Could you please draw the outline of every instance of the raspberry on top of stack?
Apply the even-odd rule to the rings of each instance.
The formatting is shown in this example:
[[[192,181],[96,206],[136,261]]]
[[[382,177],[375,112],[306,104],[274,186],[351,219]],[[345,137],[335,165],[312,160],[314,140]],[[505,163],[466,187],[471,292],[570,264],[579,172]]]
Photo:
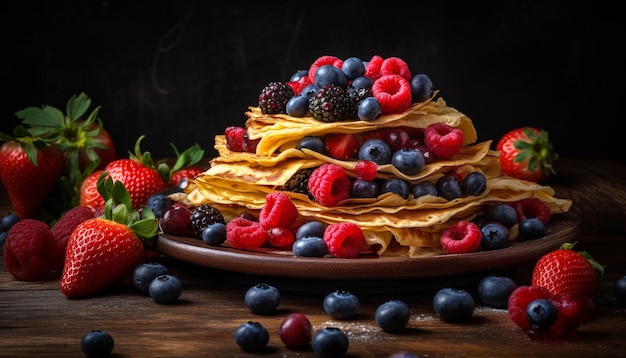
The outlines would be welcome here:
[[[219,155],[211,160],[210,168],[190,182],[183,195],[175,199],[191,206],[209,204],[220,210],[227,221],[245,212],[259,215],[269,193],[279,191],[289,196],[299,211],[298,224],[314,220],[328,224],[350,222],[357,224],[363,231],[368,249],[377,255],[430,256],[443,253],[440,238],[443,231],[461,220],[470,221],[483,216],[490,206],[500,203],[511,203],[530,198],[538,198],[554,214],[567,212],[572,204],[570,200],[556,198],[551,187],[502,175],[498,158],[500,153],[490,149],[492,141],[477,142],[477,132],[471,119],[454,108],[448,106],[426,74],[412,74],[406,62],[399,58],[374,56],[367,62],[353,56],[344,60],[332,56],[321,56],[307,70],[299,71],[287,82],[271,82],[260,93],[258,107],[249,107],[245,126],[230,126],[214,140]]]

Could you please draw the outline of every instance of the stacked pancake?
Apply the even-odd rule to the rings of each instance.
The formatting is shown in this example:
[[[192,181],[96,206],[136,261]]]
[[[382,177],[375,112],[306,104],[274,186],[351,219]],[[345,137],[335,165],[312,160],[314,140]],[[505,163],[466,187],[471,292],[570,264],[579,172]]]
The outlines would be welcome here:
[[[300,171],[329,163],[341,166],[353,180],[357,177],[355,170],[357,160],[338,160],[308,149],[297,149],[298,142],[305,136],[322,136],[333,133],[361,134],[381,129],[399,127],[423,130],[433,123],[444,123],[463,131],[464,145],[460,152],[449,160],[439,160],[427,163],[418,174],[408,176],[395,169],[391,164],[379,166],[377,176],[380,180],[399,176],[413,185],[425,181],[436,183],[438,179],[450,172],[463,173],[478,171],[484,174],[487,180],[487,189],[479,196],[465,196],[452,200],[428,195],[414,198],[411,194],[407,200],[394,193],[386,193],[374,198],[349,198],[332,207],[323,206],[306,194],[289,191],[284,191],[298,208],[300,223],[316,220],[329,224],[350,221],[361,227],[365,235],[367,246],[377,255],[424,257],[443,253],[439,240],[442,231],[459,220],[471,221],[483,215],[489,206],[498,203],[511,203],[527,198],[538,198],[548,206],[552,214],[567,212],[572,204],[570,200],[556,198],[551,187],[513,178],[500,173],[499,152],[490,149],[491,141],[477,142],[477,132],[470,118],[447,104],[442,97],[414,104],[402,113],[384,115],[372,121],[341,121],[328,123],[318,121],[311,117],[293,117],[283,114],[265,114],[257,107],[250,107],[246,113],[247,119],[245,126],[250,139],[257,140],[256,153],[234,152],[227,148],[225,135],[215,136],[215,147],[220,155],[211,160],[209,169],[191,181],[184,194],[175,199],[191,206],[208,204],[220,210],[227,221],[245,212],[258,214],[265,202],[265,196],[272,191],[283,190],[286,183]]]

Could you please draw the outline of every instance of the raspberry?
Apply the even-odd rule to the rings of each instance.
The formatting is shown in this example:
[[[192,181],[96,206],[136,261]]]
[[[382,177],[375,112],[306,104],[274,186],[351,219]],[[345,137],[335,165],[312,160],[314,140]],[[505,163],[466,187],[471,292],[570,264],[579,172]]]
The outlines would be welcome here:
[[[226,224],[227,241],[230,246],[237,249],[253,249],[262,246],[267,240],[267,233],[261,226],[259,222],[249,220],[242,217],[236,217]]]
[[[381,56],[375,55],[374,55],[366,65],[366,69],[365,76],[370,78],[375,81],[381,77],[381,72],[380,74],[381,67],[384,61],[384,60]]]
[[[425,144],[432,155],[436,158],[443,160],[449,159],[460,152],[463,146],[463,133],[460,129],[452,127],[444,123],[433,123],[426,128],[424,135]]]
[[[226,145],[229,150],[235,152],[243,152],[242,141],[243,136],[246,132],[246,128],[234,126],[230,126],[225,129]]]
[[[481,229],[475,223],[467,221],[461,220],[442,232],[440,239],[441,245],[445,253],[449,254],[468,253],[477,251],[480,246],[482,235]]]
[[[360,227],[353,223],[349,222],[341,222],[343,223],[332,224],[328,225],[324,233],[323,239],[326,243],[330,254],[337,258],[356,258],[359,254],[362,247],[365,241],[364,235]]]
[[[63,267],[65,259],[65,253],[70,235],[79,224],[88,219],[95,217],[92,209],[86,206],[76,206],[68,211],[52,226],[51,231],[54,241],[54,250],[52,253],[52,258],[54,266],[59,269]]]
[[[293,233],[289,229],[282,227],[273,227],[267,231],[267,240],[269,244],[275,247],[279,248],[286,247],[294,243],[295,237]]]
[[[526,309],[527,305],[536,299],[546,299],[553,300],[553,295],[546,289],[539,286],[520,286],[511,293],[508,302],[508,314],[510,319],[520,328],[525,331],[529,330],[531,326],[526,317]]]
[[[298,216],[298,210],[289,197],[284,192],[276,191],[266,195],[266,201],[261,210],[259,216],[259,223],[263,229],[268,230],[277,227],[281,227],[288,228],[294,224]]]
[[[313,62],[309,69],[308,74],[309,79],[310,83],[315,83],[315,74],[318,68],[325,65],[331,65],[341,69],[343,64],[343,60],[337,57],[330,55],[326,55],[320,57]]]
[[[378,166],[375,162],[366,160],[358,160],[355,166],[355,171],[359,177],[365,180],[370,181],[376,178]]]
[[[5,267],[16,279],[27,281],[38,279],[51,272],[54,267],[52,257],[54,243],[54,239],[49,226],[45,223],[41,221],[33,219],[22,219],[11,227],[8,231],[3,253]]]
[[[308,189],[312,196],[321,204],[328,207],[334,206],[341,201],[349,198],[351,191],[351,181],[344,169],[338,165],[332,164],[324,164],[313,171],[308,182]]]
[[[384,60],[380,68],[380,72],[382,76],[394,74],[399,75],[405,79],[410,84],[412,77],[409,67],[405,61],[397,57],[391,57]]]
[[[528,218],[534,217],[538,219],[545,225],[549,222],[551,214],[548,206],[538,198],[526,198],[512,204],[515,209],[517,214],[518,222],[519,223]]]
[[[410,83],[405,79],[402,76],[393,74],[382,76],[374,82],[371,90],[372,94],[380,103],[382,114],[399,113],[408,109],[411,103],[411,90]]]

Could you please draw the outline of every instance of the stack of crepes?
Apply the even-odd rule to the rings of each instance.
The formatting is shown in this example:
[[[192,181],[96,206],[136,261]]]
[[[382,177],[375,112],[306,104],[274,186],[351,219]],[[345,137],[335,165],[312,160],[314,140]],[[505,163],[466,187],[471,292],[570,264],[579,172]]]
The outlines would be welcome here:
[[[395,176],[403,178],[414,184],[425,181],[435,184],[437,180],[451,170],[465,172],[480,171],[487,177],[487,190],[479,196],[466,196],[449,201],[443,198],[429,195],[405,199],[395,193],[387,193],[374,198],[349,198],[332,207],[325,207],[306,195],[284,190],[298,208],[300,222],[316,220],[329,224],[350,221],[362,227],[369,249],[379,255],[425,257],[443,253],[440,243],[441,232],[459,220],[470,221],[483,214],[488,207],[496,203],[509,203],[532,197],[539,198],[549,207],[552,214],[568,212],[572,201],[554,197],[555,191],[550,187],[501,175],[498,152],[490,149],[491,141],[477,142],[477,132],[470,118],[446,104],[443,97],[415,104],[403,113],[384,115],[372,121],[341,121],[329,123],[317,121],[312,117],[292,117],[282,114],[265,115],[258,107],[250,107],[246,114],[247,120],[245,125],[250,139],[259,139],[255,154],[227,150],[225,135],[216,135],[215,147],[220,155],[211,160],[209,169],[191,181],[184,194],[175,199],[191,206],[209,204],[220,210],[227,221],[244,212],[258,214],[265,202],[266,194],[281,189],[292,176],[302,169],[317,167],[325,163],[333,163],[344,168],[350,177],[356,178],[355,170],[356,160],[341,161],[307,149],[297,150],[297,143],[305,136],[323,136],[332,133],[363,133],[384,128],[403,127],[422,129],[433,123],[440,122],[461,129],[464,134],[464,145],[460,153],[449,160],[441,160],[427,164],[417,175],[407,176],[398,171],[390,164],[379,167],[378,178],[387,179]]]

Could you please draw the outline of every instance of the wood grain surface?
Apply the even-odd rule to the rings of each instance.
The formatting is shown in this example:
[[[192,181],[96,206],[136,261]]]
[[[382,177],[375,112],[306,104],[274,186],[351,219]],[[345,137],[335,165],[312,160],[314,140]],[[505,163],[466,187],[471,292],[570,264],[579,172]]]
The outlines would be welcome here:
[[[391,285],[373,281],[372,285],[359,296],[361,307],[357,318],[342,321],[333,319],[324,313],[322,303],[326,290],[310,290],[309,280],[271,281],[276,278],[218,270],[166,257],[162,261],[183,283],[184,287],[178,304],[161,305],[137,292],[128,279],[97,296],[80,299],[68,299],[58,290],[59,277],[54,275],[38,282],[17,281],[2,266],[0,271],[0,357],[81,357],[80,340],[86,332],[97,328],[109,332],[115,340],[114,357],[315,357],[310,348],[298,350],[285,348],[278,335],[278,329],[286,314],[300,311],[308,316],[316,331],[327,326],[339,327],[348,335],[350,343],[346,357],[386,357],[397,351],[408,351],[426,357],[501,357],[536,356],[569,357],[573,356],[612,357],[625,356],[626,344],[623,334],[626,329],[626,307],[619,304],[613,293],[613,284],[617,278],[626,275],[626,166],[609,160],[584,160],[562,159],[557,168],[559,176],[550,181],[558,196],[571,198],[574,202],[573,209],[581,216],[581,231],[576,237],[578,249],[585,250],[608,267],[593,298],[597,308],[596,316],[568,338],[555,341],[538,341],[529,337],[509,320],[506,310],[492,309],[478,302],[473,316],[466,322],[459,324],[446,323],[438,319],[431,305],[435,287],[420,289],[418,280],[414,281],[415,291],[395,290]],[[391,298],[405,300],[411,308],[411,317],[406,331],[395,334],[384,333],[375,325],[374,314],[377,306]],[[275,283],[281,291],[281,301],[277,313],[268,315],[255,315],[244,305],[243,298],[248,287],[262,281]],[[258,321],[270,332],[270,341],[266,350],[255,354],[242,351],[234,342],[234,332],[239,325],[248,321]],[[520,285],[529,284],[532,265],[524,264],[507,273]],[[0,215],[6,214],[11,209],[3,189],[0,193]],[[475,281],[454,282],[455,287],[466,289],[475,295]],[[411,285],[410,279],[401,284]]]

